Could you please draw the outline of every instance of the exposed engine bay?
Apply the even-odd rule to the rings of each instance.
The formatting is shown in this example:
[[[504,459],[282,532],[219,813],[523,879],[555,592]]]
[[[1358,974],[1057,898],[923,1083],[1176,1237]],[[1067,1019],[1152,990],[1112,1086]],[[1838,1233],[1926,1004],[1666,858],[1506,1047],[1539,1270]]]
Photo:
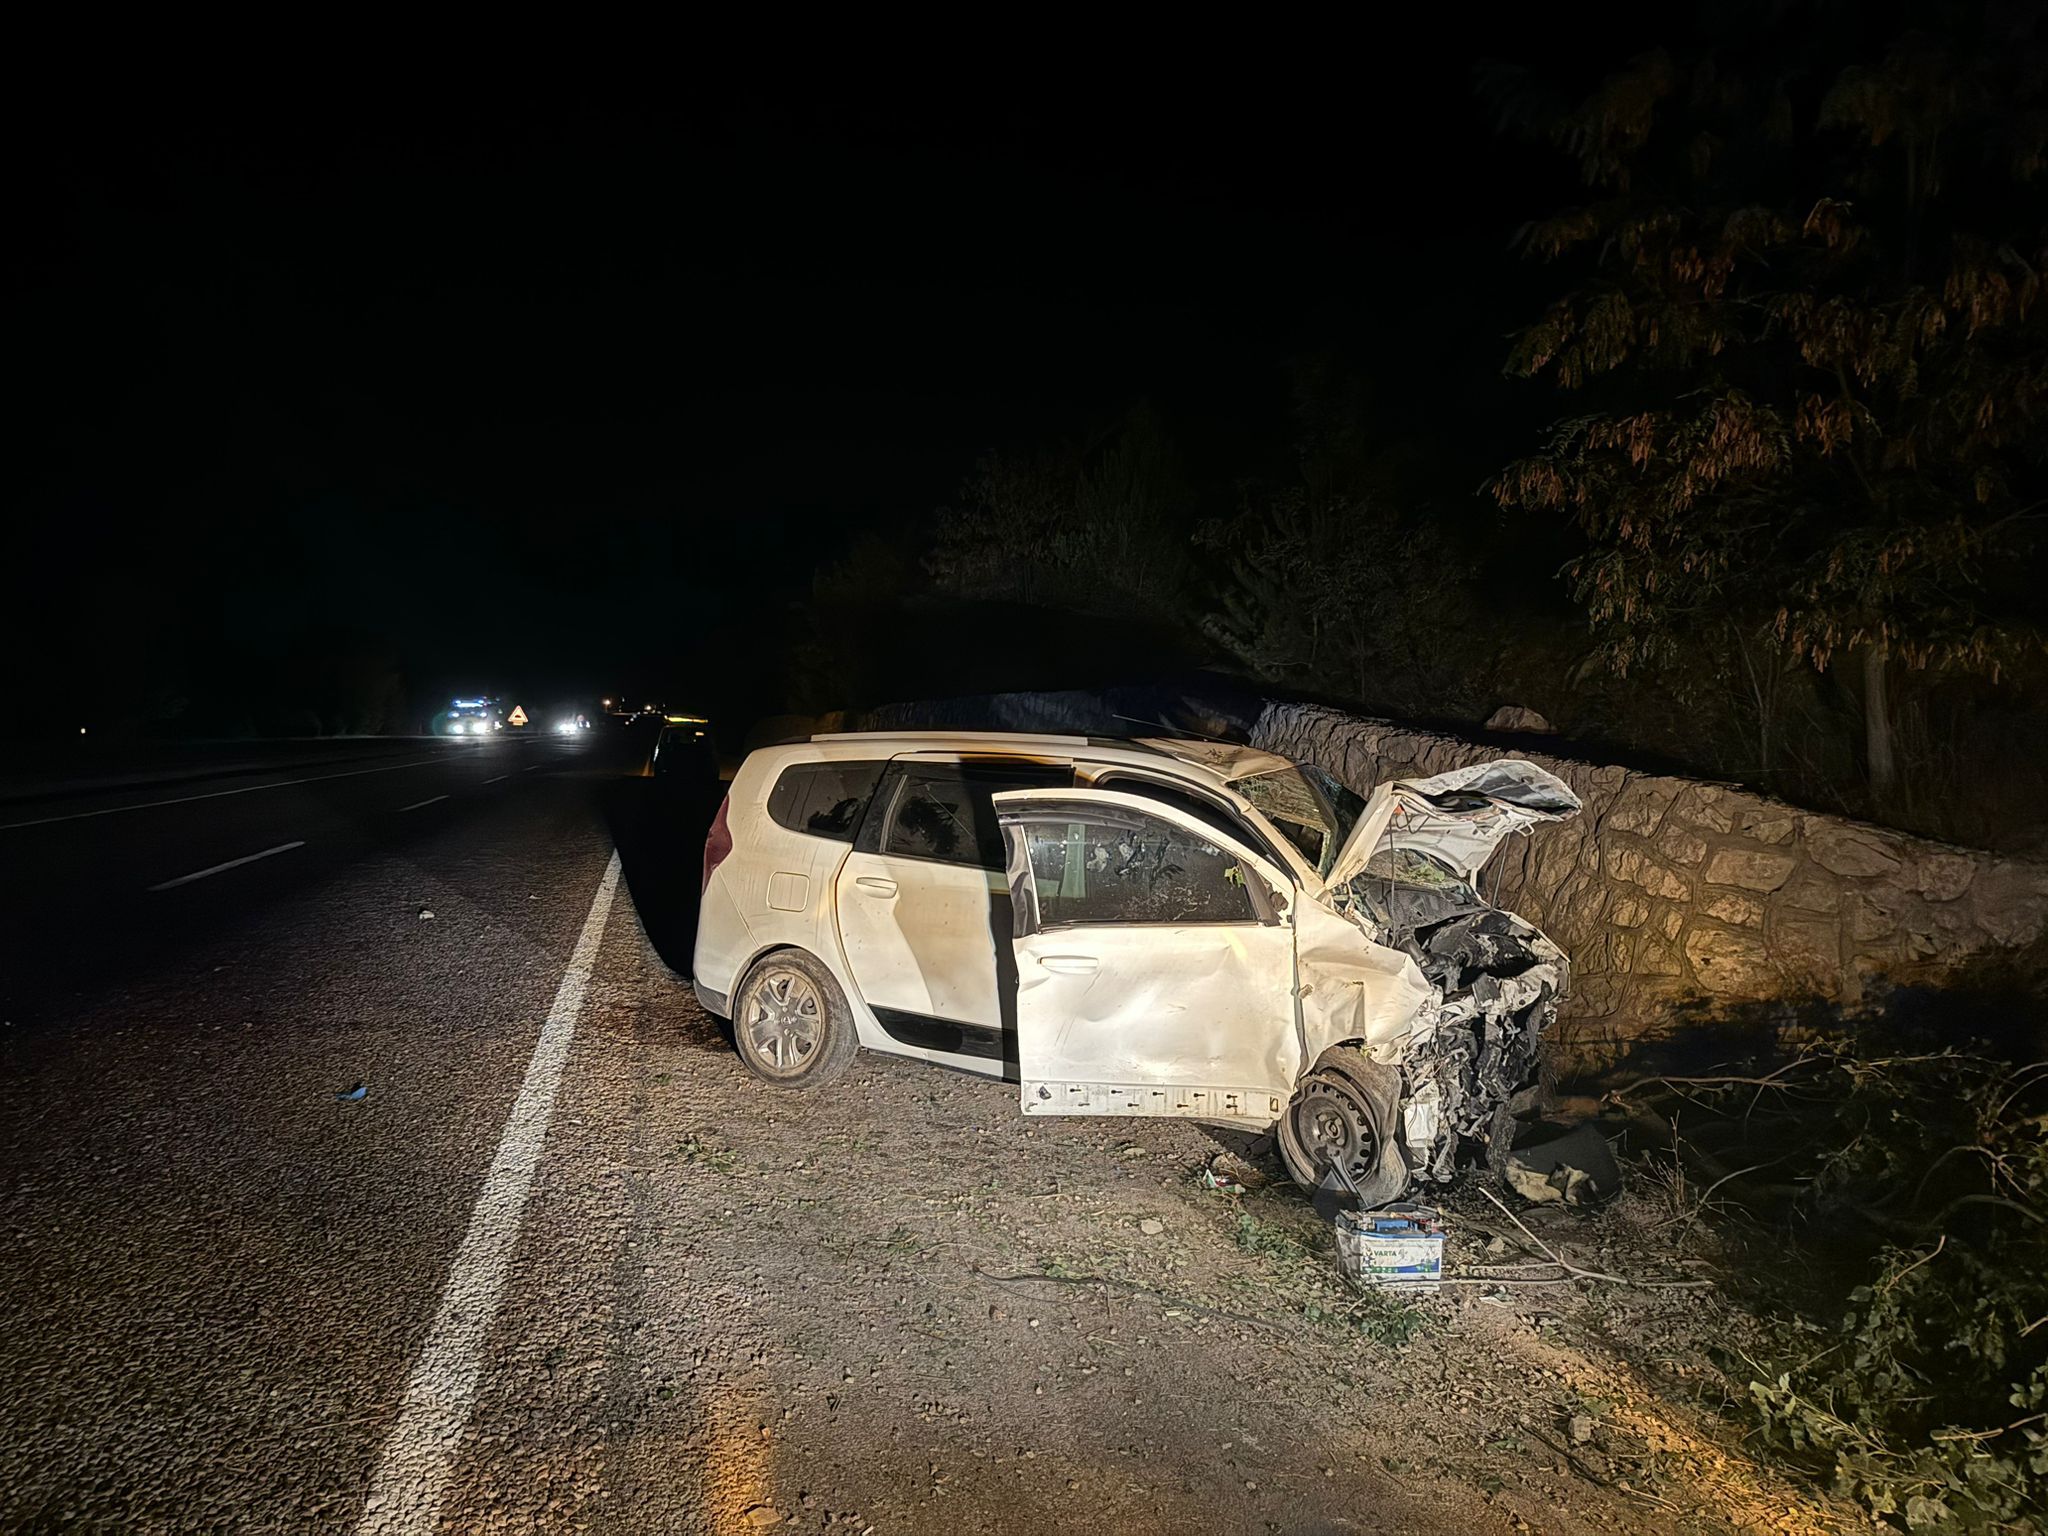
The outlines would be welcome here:
[[[1527,921],[1484,900],[1470,879],[1443,858],[1409,845],[1381,847],[1350,882],[1340,904],[1348,917],[1361,923],[1375,941],[1414,959],[1430,991],[1404,1041],[1374,1053],[1402,1072],[1401,1139],[1412,1179],[1449,1183],[1461,1161],[1480,1155],[1497,1173],[1505,1163],[1517,1114],[1531,1107],[1540,1072],[1540,1043],[1569,984],[1569,962],[1562,949]]]

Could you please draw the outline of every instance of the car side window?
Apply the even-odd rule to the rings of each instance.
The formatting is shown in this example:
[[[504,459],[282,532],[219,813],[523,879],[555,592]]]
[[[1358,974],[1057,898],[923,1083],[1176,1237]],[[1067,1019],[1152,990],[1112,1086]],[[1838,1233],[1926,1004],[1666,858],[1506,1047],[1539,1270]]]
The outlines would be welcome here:
[[[1004,791],[1069,786],[1073,780],[1070,766],[1033,764],[997,767],[911,766],[904,770],[880,844],[881,853],[997,870],[1005,866],[1004,842],[991,797]]]
[[[1173,824],[1147,817],[1110,819],[1029,821],[1025,830],[1041,924],[1091,923],[1142,924],[1245,923],[1260,920],[1246,879],[1258,877],[1244,869],[1237,855]]]
[[[1279,862],[1278,855],[1265,835],[1233,810],[1192,791],[1161,784],[1145,776],[1125,774],[1097,774],[1092,782],[1098,787],[1138,795],[1179,811]]]
[[[789,830],[851,843],[886,764],[879,762],[831,762],[792,764],[777,779],[766,802],[770,819]]]

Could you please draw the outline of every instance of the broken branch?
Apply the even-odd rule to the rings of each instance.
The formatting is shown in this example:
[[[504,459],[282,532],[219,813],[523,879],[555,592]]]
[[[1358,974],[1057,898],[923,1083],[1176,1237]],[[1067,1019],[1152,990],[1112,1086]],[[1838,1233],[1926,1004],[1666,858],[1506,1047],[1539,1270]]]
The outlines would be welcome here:
[[[1573,1277],[1646,1288],[1713,1289],[1713,1281],[1705,1280],[1622,1277],[1577,1265],[1565,1259],[1524,1224],[1504,1202],[1482,1186],[1478,1191],[1506,1215],[1515,1225],[1545,1256],[1547,1260]]]

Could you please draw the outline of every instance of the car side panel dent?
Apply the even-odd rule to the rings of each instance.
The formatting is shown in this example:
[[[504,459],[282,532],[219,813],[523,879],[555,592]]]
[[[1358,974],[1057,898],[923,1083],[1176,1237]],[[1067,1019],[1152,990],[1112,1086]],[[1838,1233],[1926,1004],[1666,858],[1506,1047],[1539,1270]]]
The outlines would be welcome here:
[[[1282,925],[1243,925],[1055,927],[1017,940],[1022,1069],[1021,1106],[1026,1114],[1130,1114],[1271,1124],[1299,1069],[1297,1042],[1262,999],[1285,1004],[1288,934]]]
[[[1296,901],[1296,995],[1302,1071],[1313,1065],[1329,1047],[1351,1041],[1362,1041],[1376,1061],[1399,1063],[1413,1034],[1424,1027],[1424,1006],[1433,992],[1414,960],[1405,953],[1374,943],[1357,924],[1303,893]]]

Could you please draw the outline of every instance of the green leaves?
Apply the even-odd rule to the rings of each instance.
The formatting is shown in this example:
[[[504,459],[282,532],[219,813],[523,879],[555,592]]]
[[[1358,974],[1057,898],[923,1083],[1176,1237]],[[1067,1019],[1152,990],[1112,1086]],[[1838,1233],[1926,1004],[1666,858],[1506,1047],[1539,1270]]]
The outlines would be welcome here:
[[[1593,398],[1595,409],[1560,421],[1542,450],[1505,467],[1490,488],[1502,508],[1570,518],[1588,543],[1566,572],[1607,663],[1622,672],[1659,656],[1692,655],[1730,633],[1771,636],[1787,658],[1823,670],[1849,650],[1923,669],[2000,678],[2020,655],[2041,655],[2039,510],[2048,500],[2048,324],[2039,290],[2048,261],[2048,208],[2036,173],[2048,159],[2048,72],[2029,64],[2031,37],[1990,16],[1965,46],[1904,33],[1864,58],[1830,53],[1854,43],[1828,29],[1767,28],[1694,59],[1641,55],[1574,104],[1513,81],[1511,121],[1574,158],[1603,198],[1530,223],[1518,242],[1527,255],[1562,266],[1569,285],[1511,345],[1506,370]],[[1830,82],[1802,120],[1787,81]],[[1873,780],[1888,725],[1880,709],[1869,720]]]
[[[1838,1492],[1906,1529],[1951,1532],[2029,1530],[2048,1497],[2048,1324],[2035,1325],[2048,1311],[2048,1121],[2035,1106],[2048,1075],[1954,1052],[1927,1055],[1814,1057],[1797,1090],[1804,1100],[1825,1090],[1824,1070],[1845,1093],[1833,1106],[1831,1129],[1808,1126],[1823,1154],[1805,1179],[1810,1221],[1821,1222],[1830,1208],[1848,1208],[1892,1233],[1919,1235],[1879,1246],[1832,1324],[1785,1310],[1770,1318],[1773,1360],[1753,1366],[1747,1397],[1765,1444],[1834,1483]]]

